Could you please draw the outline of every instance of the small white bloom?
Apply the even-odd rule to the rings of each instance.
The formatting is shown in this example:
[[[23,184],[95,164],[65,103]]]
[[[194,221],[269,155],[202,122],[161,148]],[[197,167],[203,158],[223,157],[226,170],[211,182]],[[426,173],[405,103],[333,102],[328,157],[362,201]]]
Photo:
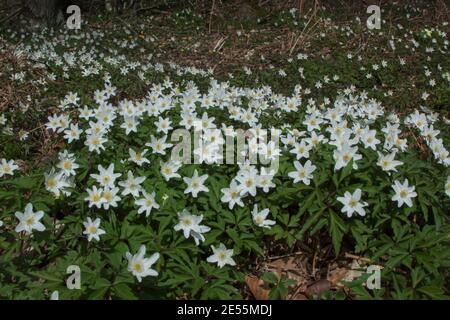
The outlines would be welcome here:
[[[289,177],[294,179],[294,183],[301,181],[307,185],[310,185],[310,180],[314,178],[312,173],[316,170],[316,166],[312,164],[310,160],[308,160],[303,167],[299,161],[294,161],[294,164],[296,171],[289,172],[288,175]]]
[[[118,202],[122,199],[117,195],[120,191],[118,187],[112,187],[114,188],[109,187],[105,187],[102,193],[102,197],[104,201],[102,205],[105,210],[108,210],[110,206],[112,207],[116,207],[118,206]]]
[[[99,174],[91,174],[90,176],[96,180],[101,186],[106,187],[114,187],[115,180],[122,175],[119,173],[114,173],[114,165],[112,162],[107,169],[103,168],[103,166],[99,165],[98,168]]]
[[[101,208],[102,204],[106,201],[105,200],[102,196],[103,190],[102,188],[98,189],[95,185],[90,190],[88,187],[87,191],[88,195],[84,200],[89,202],[88,206],[90,207],[95,206],[98,208]]]
[[[179,162],[173,162],[171,161],[164,163],[162,161],[160,162],[161,166],[161,172],[166,181],[168,181],[172,178],[179,178],[181,177],[177,172],[181,165]]]
[[[53,291],[50,297],[50,300],[59,300],[59,292],[60,291],[56,290],[54,291]]]
[[[137,164],[138,166],[142,166],[145,163],[150,163],[150,161],[146,158],[144,157],[148,150],[146,149],[145,149],[141,152],[137,152],[135,151],[131,148],[129,148],[129,153],[130,157],[128,160],[133,162]]]
[[[277,223],[273,220],[266,219],[269,213],[269,209],[267,208],[263,209],[262,211],[258,212],[258,208],[257,204],[255,204],[252,213],[252,217],[254,222],[257,226],[270,229],[273,224]]]
[[[177,231],[182,230],[185,237],[187,240],[191,235],[194,239],[196,245],[199,245],[200,241],[205,241],[203,234],[210,231],[210,227],[204,225],[200,225],[200,223],[203,219],[203,215],[196,216],[191,214],[185,209],[180,213],[178,213],[179,223],[173,228]]]
[[[204,187],[204,183],[208,177],[208,175],[207,174],[199,176],[197,170],[195,170],[193,175],[192,178],[184,177],[183,180],[187,185],[187,187],[184,191],[185,194],[190,193],[192,193],[192,195],[195,199],[200,191],[208,192],[209,190],[205,185]]]
[[[243,208],[244,204],[240,195],[241,190],[234,179],[231,183],[229,187],[230,188],[222,188],[221,191],[223,194],[221,201],[228,204],[230,210],[237,204]]]
[[[378,160],[377,165],[381,167],[383,171],[387,172],[392,171],[397,172],[397,171],[396,167],[401,165],[404,163],[403,162],[395,160],[394,158],[395,158],[396,153],[395,151],[387,155],[384,155],[380,153],[378,153]]]
[[[39,220],[44,216],[44,212],[42,211],[33,212],[33,207],[31,203],[28,203],[25,208],[24,212],[16,212],[15,215],[19,220],[19,224],[16,226],[15,231],[19,233],[19,232],[24,231],[29,234],[32,233],[33,228],[38,231],[44,231],[45,227]]]
[[[142,191],[142,188],[141,183],[143,183],[146,178],[144,177],[134,177],[133,173],[130,171],[128,171],[127,176],[127,180],[118,182],[120,183],[118,184],[125,189],[122,191],[122,195],[125,196],[129,194],[133,195],[134,197],[138,197],[140,192]]]
[[[129,252],[126,253],[126,257],[128,261],[128,270],[137,278],[138,282],[141,282],[143,277],[150,276],[158,276],[158,272],[150,267],[159,259],[160,255],[159,253],[155,253],[149,258],[144,258],[146,251],[146,246],[142,244],[137,254],[133,255]]]
[[[88,236],[88,240],[89,242],[93,239],[97,240],[98,242],[100,239],[100,235],[106,234],[104,230],[99,228],[101,220],[98,218],[93,221],[92,221],[90,217],[88,217],[86,222],[83,223],[85,229],[86,230],[82,233]]]
[[[138,214],[146,213],[144,214],[148,217],[150,214],[152,209],[158,209],[160,208],[159,204],[155,201],[155,191],[150,194],[149,194],[145,191],[142,192],[143,198],[137,200],[136,199],[135,204],[141,207],[138,210]]]
[[[13,175],[15,170],[19,168],[18,167],[15,163],[14,160],[9,160],[9,161],[5,159],[1,159],[0,166],[0,177],[2,177],[4,175]]]
[[[361,189],[356,189],[352,195],[349,191],[345,192],[344,197],[339,197],[336,199],[344,205],[344,206],[341,211],[344,213],[347,213],[347,217],[351,217],[355,211],[357,213],[363,217],[366,214],[364,209],[368,204],[365,202],[360,202],[361,198]]]
[[[401,207],[405,203],[408,207],[412,207],[412,198],[413,198],[417,197],[417,193],[415,191],[415,187],[413,186],[410,187],[409,184],[408,179],[406,179],[403,184],[401,183],[397,180],[394,181],[394,185],[391,187],[395,190],[395,194],[392,198],[392,201],[397,201],[398,203],[398,207]]]
[[[227,264],[232,265],[230,266],[235,266],[236,264],[232,257],[233,255],[233,249],[227,249],[223,243],[220,243],[219,247],[215,248],[212,244],[211,246],[213,253],[213,255],[209,256],[207,259],[208,262],[213,263],[217,263],[220,268],[221,268]]]

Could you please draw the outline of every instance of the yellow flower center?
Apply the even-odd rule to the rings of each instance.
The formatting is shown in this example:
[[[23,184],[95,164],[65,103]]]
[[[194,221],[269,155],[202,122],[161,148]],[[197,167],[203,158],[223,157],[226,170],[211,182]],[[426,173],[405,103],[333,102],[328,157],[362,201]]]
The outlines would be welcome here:
[[[112,201],[113,197],[111,192],[108,191],[103,193],[103,198],[109,202]]]
[[[143,269],[142,263],[138,262],[133,264],[133,268],[136,272],[140,273],[144,270]]]
[[[68,170],[72,169],[72,163],[68,161],[64,161],[63,166],[64,169]]]
[[[221,260],[225,260],[226,256],[226,253],[224,252],[220,252],[218,256],[218,259]]]
[[[25,224],[29,226],[34,224],[34,217],[28,217],[27,219],[26,217]]]
[[[49,188],[53,188],[56,187],[57,184],[56,179],[52,178],[50,178],[49,180],[48,178],[47,185]]]

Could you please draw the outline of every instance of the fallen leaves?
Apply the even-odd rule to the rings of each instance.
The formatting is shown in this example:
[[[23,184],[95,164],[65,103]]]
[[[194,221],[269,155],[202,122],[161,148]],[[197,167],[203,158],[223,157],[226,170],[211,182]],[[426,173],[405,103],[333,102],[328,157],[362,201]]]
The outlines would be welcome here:
[[[264,288],[264,284],[265,285],[263,280],[256,277],[254,276],[248,275],[245,277],[245,281],[249,289],[253,296],[256,300],[268,300],[270,291],[269,289]]]
[[[284,299],[289,300],[303,300],[320,298],[321,295],[330,290],[342,290],[347,293],[349,293],[343,282],[351,282],[363,275],[364,271],[370,260],[350,253],[346,253],[337,260],[330,261],[326,264],[321,264],[321,269],[315,271],[316,257],[311,257],[310,253],[298,252],[287,256],[267,259],[260,267],[257,273],[266,272],[273,273],[277,280],[283,279],[281,278],[292,280],[296,284],[288,286],[289,291]],[[268,300],[270,296],[271,286],[260,277],[255,275],[247,275],[245,281],[251,293],[256,300]]]

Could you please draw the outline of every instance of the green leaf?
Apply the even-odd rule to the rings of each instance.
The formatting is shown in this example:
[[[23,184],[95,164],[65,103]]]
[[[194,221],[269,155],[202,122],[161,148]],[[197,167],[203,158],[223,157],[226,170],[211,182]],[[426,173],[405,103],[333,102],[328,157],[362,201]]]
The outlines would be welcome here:
[[[266,282],[269,283],[273,284],[277,284],[278,283],[278,279],[274,273],[270,272],[266,272],[262,275],[261,279]]]
[[[37,277],[41,279],[44,279],[48,281],[54,282],[58,282],[62,283],[64,280],[64,279],[56,277],[54,273],[50,272],[42,271],[32,271],[28,273],[31,275]]]
[[[132,291],[129,286],[124,283],[119,283],[114,286],[114,290],[118,297],[122,298],[120,299],[131,300],[136,300],[137,298]]]
[[[335,252],[335,254],[337,257],[340,251],[341,245],[341,244],[345,229],[345,227],[344,223],[340,217],[332,211],[330,209],[330,234],[332,238],[333,247]]]
[[[442,289],[438,287],[434,286],[424,286],[416,290],[419,292],[420,292],[433,299],[440,300],[450,300],[450,297],[445,295]]]

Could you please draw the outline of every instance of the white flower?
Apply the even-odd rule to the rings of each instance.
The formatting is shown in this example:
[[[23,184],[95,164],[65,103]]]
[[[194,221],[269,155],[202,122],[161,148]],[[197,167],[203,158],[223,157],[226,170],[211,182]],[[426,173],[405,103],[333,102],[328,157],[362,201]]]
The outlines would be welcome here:
[[[122,175],[119,173],[114,173],[114,165],[112,162],[107,169],[103,168],[103,166],[99,165],[98,168],[99,174],[91,174],[90,176],[96,180],[101,186],[106,187],[114,187],[115,180]]]
[[[235,178],[240,183],[239,187],[241,191],[241,196],[245,196],[248,193],[255,197],[256,193],[256,187],[258,186],[259,182],[259,178],[257,174],[253,171],[249,172],[244,172],[240,175]]]
[[[172,144],[168,143],[166,143],[167,137],[167,135],[166,135],[159,139],[156,139],[152,134],[151,139],[151,143],[146,143],[146,146],[150,146],[152,148],[153,152],[154,153],[158,153],[163,155],[167,154],[166,153],[165,149],[172,147]]]
[[[367,127],[364,131],[361,137],[361,139],[364,144],[365,148],[370,148],[375,151],[376,149],[376,145],[380,143],[380,139],[379,141],[376,137],[376,130],[371,130]]]
[[[361,155],[357,153],[358,148],[356,147],[351,147],[348,143],[344,143],[341,148],[336,149],[333,154],[333,157],[335,161],[336,161],[334,170],[336,171],[347,166],[347,165],[353,158],[353,169],[357,169],[357,166],[356,161],[361,159],[362,157]]]
[[[105,187],[102,193],[102,197],[104,201],[102,205],[105,210],[108,210],[110,206],[113,207],[117,207],[119,203],[116,203],[122,199],[117,195],[119,191],[119,188],[115,187]]]
[[[301,181],[307,185],[310,185],[310,180],[314,178],[313,177],[312,173],[316,170],[316,166],[312,164],[310,160],[308,160],[303,167],[299,161],[294,161],[294,165],[297,171],[293,171],[288,173],[289,177],[294,179],[294,183]]]
[[[411,199],[417,196],[417,194],[415,191],[415,187],[413,186],[409,187],[409,183],[407,178],[402,185],[398,180],[394,180],[394,185],[391,185],[395,192],[395,194],[392,198],[392,201],[397,201],[398,203],[398,207],[401,207],[405,203],[408,207],[412,207],[413,204]]]
[[[309,152],[312,148],[312,146],[308,144],[306,144],[306,140],[304,139],[299,143],[295,143],[294,147],[290,152],[290,153],[296,154],[297,161],[303,158],[309,159]]]
[[[364,209],[368,204],[365,202],[360,202],[361,198],[361,189],[356,189],[352,195],[349,191],[345,192],[344,197],[339,197],[336,199],[344,205],[344,206],[341,211],[344,213],[347,213],[347,217],[351,217],[355,211],[357,213],[363,217],[366,214]]]
[[[64,138],[68,140],[68,143],[70,143],[75,140],[79,140],[80,136],[83,130],[79,129],[78,124],[71,124],[70,127],[70,129],[66,129],[64,132]]]
[[[103,190],[102,188],[98,189],[95,185],[90,190],[89,188],[85,191],[87,191],[88,195],[84,200],[89,202],[88,206],[90,207],[95,206],[98,208],[101,208],[102,204],[106,201],[105,200],[102,196]]]
[[[136,117],[134,116],[124,116],[124,121],[121,125],[120,127],[125,129],[125,134],[128,135],[132,132],[137,132],[137,128],[138,122]]]
[[[169,130],[174,129],[171,127],[171,123],[173,123],[168,119],[170,118],[165,118],[159,117],[158,121],[154,123],[157,128],[157,133],[162,132],[167,135]]]
[[[232,181],[229,188],[222,188],[221,191],[223,194],[221,201],[228,204],[230,210],[235,206],[233,205],[237,204],[242,207],[245,205],[242,201],[240,194],[241,190],[239,186],[237,184],[235,180],[232,180]]]
[[[14,160],[9,160],[9,161],[5,159],[1,159],[0,168],[0,177],[2,177],[4,175],[13,175],[14,170],[18,169],[18,166],[15,164]]]
[[[97,240],[98,242],[100,239],[100,235],[102,235],[106,233],[104,230],[99,228],[101,220],[98,218],[93,221],[92,221],[90,217],[88,217],[86,222],[83,223],[85,229],[86,230],[82,233],[88,236],[88,240],[89,242],[93,239]]]
[[[396,155],[395,151],[387,155],[384,155],[380,153],[378,153],[378,160],[377,165],[381,167],[383,171],[385,171],[389,173],[389,171],[392,171],[397,172],[397,171],[396,167],[401,165],[404,163],[403,162],[395,160],[394,159]]]
[[[206,175],[198,176],[198,173],[196,169],[193,174],[192,178],[184,177],[183,180],[187,185],[188,187],[184,190],[184,194],[191,193],[194,198],[196,198],[199,192],[203,191],[208,193],[209,189],[205,186],[204,187],[204,183],[208,177],[207,173]]]
[[[141,184],[142,183],[143,183],[146,178],[144,177],[137,177],[135,178],[132,172],[132,171],[129,170],[127,174],[127,180],[118,182],[120,183],[118,184],[125,189],[122,191],[122,195],[125,196],[129,194],[133,195],[134,197],[138,197],[142,189]]]
[[[267,168],[262,167],[261,169],[261,173],[259,176],[258,183],[258,187],[263,189],[263,192],[268,193],[271,187],[272,188],[276,187],[275,183],[272,182],[274,175],[273,170],[265,169]]]
[[[168,181],[172,178],[179,178],[181,177],[177,172],[181,165],[179,162],[173,162],[171,161],[164,163],[162,161],[160,162],[161,166],[161,172],[166,181]]]
[[[98,153],[100,153],[100,151],[105,149],[104,145],[103,145],[107,140],[100,134],[93,134],[86,137],[85,145],[87,145],[90,152],[94,151]]]
[[[137,278],[138,282],[141,282],[143,277],[150,276],[158,276],[158,272],[150,267],[159,259],[160,255],[159,253],[155,253],[149,258],[144,258],[146,251],[146,246],[142,244],[137,254],[133,255],[129,252],[126,253],[126,257],[128,261],[128,270]]]
[[[205,241],[203,234],[211,230],[209,227],[204,225],[200,225],[200,223],[203,219],[203,215],[196,216],[191,214],[185,209],[180,213],[178,213],[179,222],[174,228],[176,231],[183,230],[183,233],[186,239],[192,236],[197,246],[200,241]]]
[[[48,191],[54,194],[54,196],[58,198],[60,196],[61,192],[67,195],[71,195],[69,191],[65,191],[64,189],[71,186],[69,182],[67,177],[65,176],[63,171],[57,172],[56,173],[53,167],[52,169],[49,173],[45,173],[44,175],[45,179],[45,186]]]
[[[24,213],[16,212],[15,215],[19,220],[19,224],[16,226],[15,231],[19,233],[19,232],[24,231],[27,233],[32,233],[33,228],[38,231],[44,231],[45,227],[39,220],[44,216],[44,212],[42,211],[33,212],[33,207],[31,203],[28,203],[25,208]]]
[[[130,157],[128,160],[133,162],[137,164],[138,166],[142,166],[145,163],[150,163],[150,161],[146,158],[144,156],[147,152],[149,150],[145,149],[141,152],[137,152],[135,151],[131,148],[129,148],[129,151]]]
[[[213,263],[217,263],[220,268],[221,268],[227,264],[234,266],[236,265],[235,261],[232,258],[234,249],[227,249],[223,243],[220,243],[219,247],[215,248],[212,244],[211,246],[213,253],[213,255],[209,256],[207,259],[208,262]]]
[[[50,300],[59,300],[59,292],[60,291],[56,290],[54,291],[53,291],[50,297]]]
[[[158,209],[160,208],[159,204],[155,201],[155,191],[150,194],[149,194],[145,191],[143,191],[142,194],[144,198],[135,201],[136,206],[137,205],[141,207],[138,210],[138,214],[142,214],[144,211],[147,217],[150,215],[151,211],[153,208]]]
[[[62,173],[67,176],[71,176],[76,174],[75,170],[80,167],[79,166],[76,162],[75,164],[75,159],[73,158],[73,154],[70,154],[66,152],[67,153],[62,153],[60,156],[60,161],[57,165],[57,168],[61,169]]]
[[[252,213],[252,217],[255,224],[260,227],[269,228],[276,223],[274,220],[270,220],[266,219],[269,213],[269,209],[267,208],[263,209],[262,211],[258,212],[258,208],[257,204],[255,204]]]

